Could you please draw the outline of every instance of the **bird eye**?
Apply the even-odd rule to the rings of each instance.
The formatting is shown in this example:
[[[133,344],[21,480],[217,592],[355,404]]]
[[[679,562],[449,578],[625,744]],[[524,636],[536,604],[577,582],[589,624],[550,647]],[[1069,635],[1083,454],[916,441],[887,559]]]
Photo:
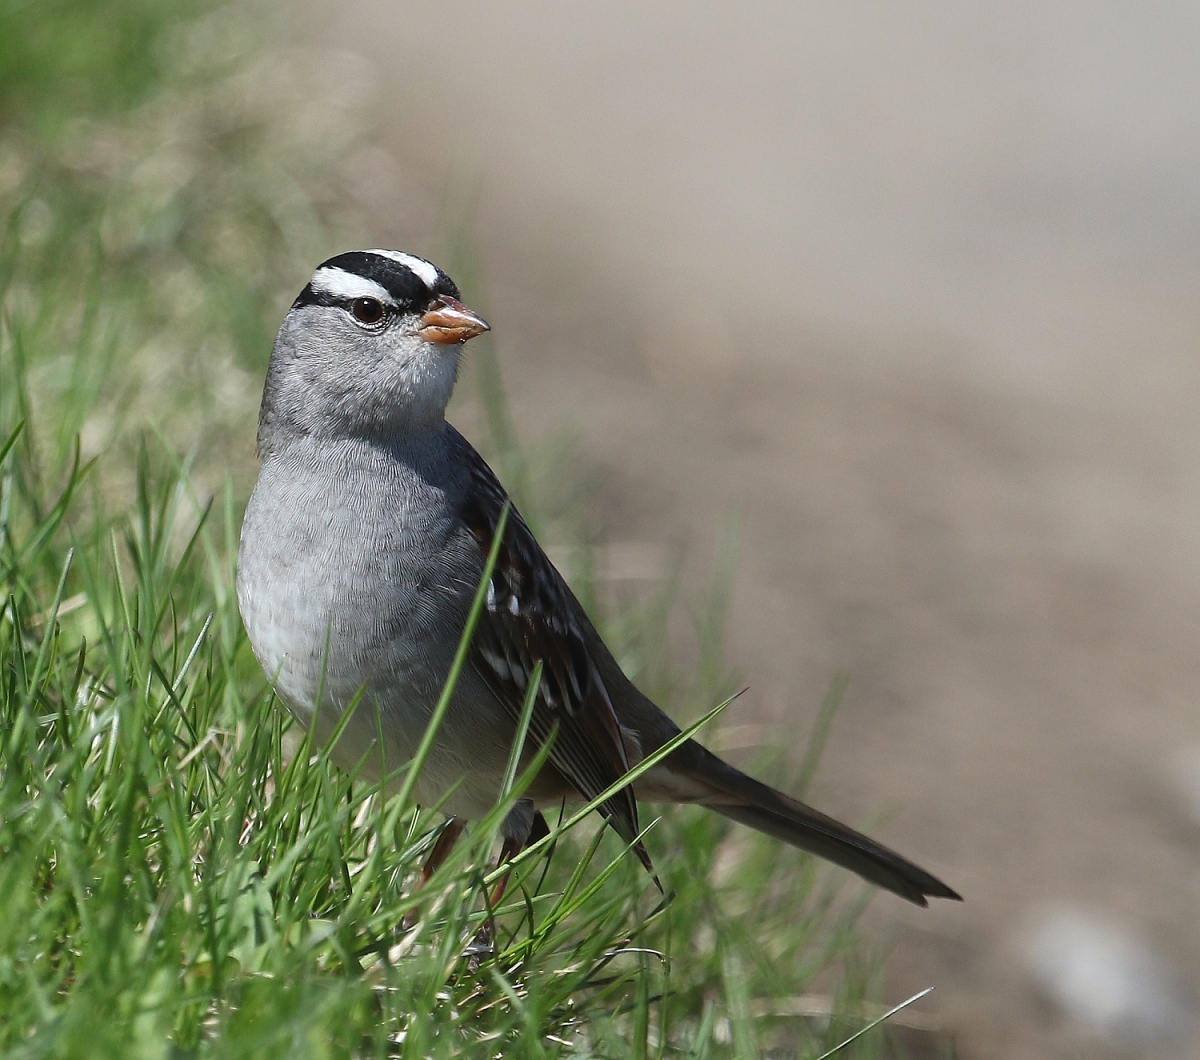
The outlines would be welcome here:
[[[351,306],[351,311],[354,317],[361,323],[370,325],[378,323],[384,317],[384,307],[378,299],[363,297],[354,300]]]

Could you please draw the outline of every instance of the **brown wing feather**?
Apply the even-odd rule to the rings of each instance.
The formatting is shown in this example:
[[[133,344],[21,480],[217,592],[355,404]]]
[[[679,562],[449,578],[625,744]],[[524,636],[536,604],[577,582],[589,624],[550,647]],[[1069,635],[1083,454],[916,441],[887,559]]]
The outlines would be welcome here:
[[[470,661],[514,721],[519,719],[530,676],[538,660],[543,664],[543,676],[530,723],[530,738],[539,746],[555,735],[548,761],[586,799],[593,799],[630,769],[620,726],[607,689],[588,649],[590,625],[582,608],[515,508],[510,509],[485,605],[471,648]],[[490,468],[466,441],[458,436],[473,479],[460,513],[484,556],[492,549],[497,526],[508,496]],[[639,832],[637,807],[631,787],[626,788],[601,804],[600,811],[627,843]],[[638,843],[637,854],[649,868],[649,858]]]

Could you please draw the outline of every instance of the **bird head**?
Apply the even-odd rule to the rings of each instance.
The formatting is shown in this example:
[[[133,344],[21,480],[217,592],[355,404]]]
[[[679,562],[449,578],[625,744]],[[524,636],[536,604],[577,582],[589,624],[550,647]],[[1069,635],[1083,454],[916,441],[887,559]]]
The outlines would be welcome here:
[[[421,428],[441,422],[455,382],[461,343],[490,329],[486,322],[460,302],[458,287],[436,265],[413,255],[387,249],[342,253],[322,263],[292,305],[277,335],[266,382],[260,426],[260,447],[265,433],[289,429],[305,434],[349,434],[371,436]]]

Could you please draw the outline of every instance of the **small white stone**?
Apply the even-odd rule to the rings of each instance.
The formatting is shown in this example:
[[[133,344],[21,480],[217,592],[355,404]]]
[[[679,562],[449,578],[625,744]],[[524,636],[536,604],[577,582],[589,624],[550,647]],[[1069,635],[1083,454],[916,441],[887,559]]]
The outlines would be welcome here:
[[[1185,1016],[1174,979],[1163,960],[1127,926],[1111,918],[1068,904],[1045,907],[1034,919],[1025,939],[1025,953],[1031,975],[1048,999],[1081,1029],[1099,1037],[1127,1045],[1168,1040],[1179,1034]]]

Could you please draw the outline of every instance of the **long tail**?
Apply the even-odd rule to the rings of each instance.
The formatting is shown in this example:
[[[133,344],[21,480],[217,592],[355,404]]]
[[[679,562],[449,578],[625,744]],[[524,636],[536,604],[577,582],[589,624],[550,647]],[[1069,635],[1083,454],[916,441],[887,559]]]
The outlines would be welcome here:
[[[886,847],[810,807],[747,776],[693,741],[667,759],[665,773],[654,778],[662,794],[674,801],[698,802],[729,818],[847,868],[867,880],[921,906],[927,906],[927,896],[962,901],[961,896],[937,878]]]

